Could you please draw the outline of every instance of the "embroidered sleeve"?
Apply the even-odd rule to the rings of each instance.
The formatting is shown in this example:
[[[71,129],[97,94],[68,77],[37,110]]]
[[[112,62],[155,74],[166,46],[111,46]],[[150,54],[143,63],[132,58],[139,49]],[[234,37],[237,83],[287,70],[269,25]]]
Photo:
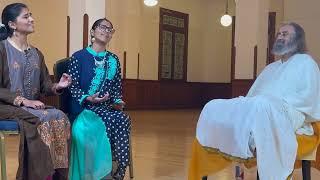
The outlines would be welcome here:
[[[10,104],[13,104],[15,100],[17,97],[16,93],[10,92],[10,90],[6,88],[6,87],[4,84],[4,80],[10,77],[9,76],[9,75],[5,73],[4,72],[5,66],[7,66],[6,61],[7,63],[7,57],[6,55],[4,46],[2,42],[0,42],[0,101]]]
[[[13,104],[14,106],[18,106],[18,107],[22,105],[23,100],[25,100],[25,98],[21,96],[18,96],[14,99]]]
[[[70,86],[69,85],[69,89],[72,95],[72,97],[77,99],[80,105],[82,105],[85,100],[89,95],[85,94],[83,90],[80,87],[80,82],[79,84],[80,78],[80,66],[78,61],[75,57],[71,57],[70,65],[68,69],[68,74],[71,75],[72,79],[72,82]]]

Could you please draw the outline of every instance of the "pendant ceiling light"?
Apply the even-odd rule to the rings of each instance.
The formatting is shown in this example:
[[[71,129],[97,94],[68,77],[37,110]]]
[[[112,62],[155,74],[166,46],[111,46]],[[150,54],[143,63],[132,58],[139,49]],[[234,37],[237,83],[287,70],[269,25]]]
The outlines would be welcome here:
[[[228,13],[228,0],[226,0],[226,9],[225,14],[221,17],[220,21],[221,25],[227,27],[231,25],[232,23],[232,18]]]
[[[158,4],[158,0],[144,0],[144,4],[147,6],[156,6]]]

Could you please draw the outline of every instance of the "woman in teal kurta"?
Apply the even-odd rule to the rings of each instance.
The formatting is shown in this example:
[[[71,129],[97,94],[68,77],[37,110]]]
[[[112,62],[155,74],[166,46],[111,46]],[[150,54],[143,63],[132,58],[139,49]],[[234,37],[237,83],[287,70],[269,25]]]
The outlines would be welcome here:
[[[99,19],[94,23],[90,33],[92,38],[92,45],[73,54],[70,65],[69,70],[73,80],[70,89],[72,96],[71,110],[73,114],[79,114],[75,120],[72,129],[72,145],[70,175],[70,179],[99,179],[111,172],[112,157],[119,164],[113,179],[123,179],[129,162],[129,145],[130,129],[131,125],[129,117],[121,111],[124,104],[122,100],[121,74],[119,61],[117,55],[105,50],[106,44],[110,41],[114,31],[111,22],[106,19]],[[111,156],[110,146],[112,151]]]

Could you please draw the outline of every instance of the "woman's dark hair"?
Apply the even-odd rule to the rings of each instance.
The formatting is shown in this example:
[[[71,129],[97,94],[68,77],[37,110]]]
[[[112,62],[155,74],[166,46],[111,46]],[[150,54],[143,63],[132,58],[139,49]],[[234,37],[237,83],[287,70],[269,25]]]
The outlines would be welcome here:
[[[0,27],[0,40],[3,40],[7,38],[7,37],[11,37],[13,34],[14,30],[10,28],[8,23],[11,21],[12,22],[16,21],[16,19],[20,14],[23,8],[28,8],[25,4],[21,3],[14,3],[8,5],[3,9],[1,18],[3,26]]]
[[[97,28],[102,21],[107,21],[109,24],[110,22],[110,24],[113,29],[113,23],[112,25],[111,21],[106,18],[103,18],[96,20],[93,24],[91,29],[94,30]]]

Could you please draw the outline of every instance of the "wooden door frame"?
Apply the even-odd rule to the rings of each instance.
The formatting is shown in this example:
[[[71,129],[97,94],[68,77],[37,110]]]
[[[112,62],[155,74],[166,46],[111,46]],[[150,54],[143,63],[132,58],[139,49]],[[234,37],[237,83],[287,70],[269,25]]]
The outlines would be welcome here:
[[[274,62],[274,56],[271,52],[275,39],[276,27],[276,12],[269,12],[268,19],[268,41],[267,54],[266,65],[270,64],[270,63]]]
[[[189,19],[189,15],[184,13],[167,9],[160,7],[160,12],[159,31],[159,35],[158,64],[158,80],[163,81],[181,81],[186,82],[187,80],[187,75],[188,55],[188,33]],[[165,79],[161,78],[162,62],[163,39],[162,31],[167,29],[175,32],[179,32],[179,31],[185,35],[184,59],[183,62],[183,77],[181,80],[169,79]],[[181,28],[175,27],[168,25],[163,25],[163,15],[170,15],[176,17],[181,18],[185,20],[185,25],[183,29]],[[175,35],[174,32],[172,37],[173,39],[173,48],[174,50],[174,46],[175,42],[174,39]],[[172,60],[173,60],[175,52],[173,50],[172,56]],[[172,64],[172,68],[173,70],[174,68],[174,61]],[[174,72],[172,69],[172,76],[173,78]]]

